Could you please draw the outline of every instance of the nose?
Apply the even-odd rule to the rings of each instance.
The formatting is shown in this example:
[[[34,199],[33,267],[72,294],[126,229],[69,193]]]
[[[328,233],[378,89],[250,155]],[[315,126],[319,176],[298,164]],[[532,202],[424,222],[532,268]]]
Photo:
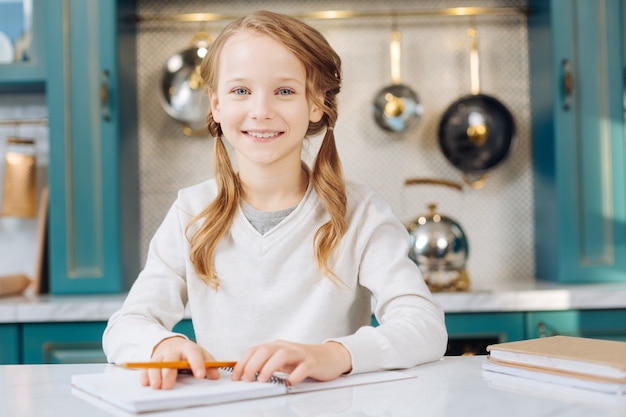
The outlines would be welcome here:
[[[251,104],[249,112],[250,117],[254,119],[268,119],[273,117],[274,113],[272,105],[272,101],[273,95],[261,93],[258,92],[252,96]]]

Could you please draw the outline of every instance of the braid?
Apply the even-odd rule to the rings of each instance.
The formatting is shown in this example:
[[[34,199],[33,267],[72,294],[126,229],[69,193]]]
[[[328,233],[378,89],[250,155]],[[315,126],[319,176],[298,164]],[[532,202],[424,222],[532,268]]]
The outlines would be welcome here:
[[[190,257],[200,278],[210,287],[217,290],[219,286],[219,279],[216,273],[213,259],[215,250],[219,242],[227,233],[233,221],[242,193],[242,186],[233,168],[228,154],[221,137],[217,137],[215,142],[213,158],[213,163],[215,167],[215,178],[217,186],[217,195],[215,199],[207,208],[192,219],[186,229],[199,220],[204,219],[202,225],[193,235],[190,240]]]
[[[335,282],[344,282],[332,271],[330,259],[331,255],[338,247],[347,227],[346,217],[347,201],[344,178],[341,164],[335,144],[334,129],[328,128],[314,164],[312,179],[313,186],[318,196],[330,214],[331,219],[317,230],[314,240],[314,252],[318,266],[323,274]]]

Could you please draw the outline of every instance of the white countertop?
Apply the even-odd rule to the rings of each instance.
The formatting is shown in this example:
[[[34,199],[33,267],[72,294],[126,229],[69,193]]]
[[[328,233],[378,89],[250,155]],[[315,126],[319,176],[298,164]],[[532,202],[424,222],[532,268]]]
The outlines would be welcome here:
[[[537,311],[579,309],[603,309],[626,308],[626,283],[583,285],[564,285],[538,282],[515,288],[502,288],[485,291],[473,291],[457,293],[436,293],[435,297],[442,305],[446,313]],[[92,321],[106,321],[122,304],[125,294],[108,295],[26,296],[0,297],[0,323],[57,322]]]
[[[151,417],[227,416],[232,417],[284,417],[291,416],[306,417],[329,416],[371,417],[375,416],[396,417],[418,416],[423,417],[473,416],[498,417],[510,415],[529,417],[547,416],[582,417],[597,416],[626,417],[626,397],[579,390],[481,371],[482,356],[469,357],[448,357],[436,362],[419,366],[406,371],[417,377],[404,380],[336,389],[237,402],[227,404],[198,407],[145,414]],[[74,374],[103,372],[112,365],[98,364],[74,364],[70,365],[0,365],[0,414],[15,417],[72,416],[102,417],[107,416],[134,416],[95,399],[86,400],[72,392],[70,380]]]
[[[465,293],[436,293],[435,296],[447,313],[484,312],[529,311],[609,309],[620,308],[626,308],[626,283],[565,285],[543,282],[534,282],[514,287],[496,288],[492,290],[478,291],[472,291]]]

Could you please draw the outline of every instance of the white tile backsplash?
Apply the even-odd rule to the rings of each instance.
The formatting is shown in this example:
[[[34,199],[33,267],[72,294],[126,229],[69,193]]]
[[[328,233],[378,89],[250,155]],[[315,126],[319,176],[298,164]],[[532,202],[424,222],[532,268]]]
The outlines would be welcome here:
[[[346,178],[371,185],[386,197],[402,221],[406,223],[426,211],[427,202],[436,201],[440,212],[456,219],[466,231],[470,247],[468,267],[474,289],[486,289],[501,285],[531,282],[534,278],[533,235],[533,209],[527,31],[525,15],[511,16],[451,17],[403,17],[398,23],[402,36],[402,79],[419,94],[425,110],[419,125],[411,132],[395,135],[384,132],[373,121],[369,105],[378,89],[390,83],[389,52],[390,19],[380,18],[328,21],[310,20],[326,37],[342,58],[344,83],[339,97],[339,119],[335,132]],[[141,206],[141,253],[145,256],[149,241],[180,188],[211,177],[212,139],[185,138],[177,121],[170,118],[160,106],[157,88],[162,68],[168,57],[186,47],[194,33],[202,29],[215,37],[227,22],[199,23],[157,23],[138,24],[139,131]],[[443,113],[453,101],[469,93],[469,44],[467,31],[472,24],[480,31],[481,90],[505,103],[515,118],[517,129],[516,148],[504,163],[489,173],[485,187],[477,191],[466,186],[462,193],[445,188],[429,186],[404,186],[404,180],[413,177],[442,178],[459,182],[462,176],[443,156],[437,141],[438,124]],[[175,4],[166,0],[138,0],[138,12],[145,15],[156,14],[206,12],[239,15],[262,8],[286,13],[321,10],[413,10],[466,6],[489,7],[523,7],[525,0],[390,0],[383,3],[375,1],[287,1],[235,0],[227,2],[196,0]],[[310,154],[315,154],[318,141],[312,139]]]

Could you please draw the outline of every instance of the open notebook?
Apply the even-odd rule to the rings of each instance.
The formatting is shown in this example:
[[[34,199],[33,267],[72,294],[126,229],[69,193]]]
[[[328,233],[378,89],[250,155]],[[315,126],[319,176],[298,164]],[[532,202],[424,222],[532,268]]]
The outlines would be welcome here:
[[[323,382],[308,379],[294,386],[288,386],[281,378],[275,378],[271,383],[232,381],[226,371],[219,370],[223,374],[219,380],[197,379],[190,375],[180,375],[174,388],[170,390],[157,390],[141,386],[139,382],[140,371],[115,368],[113,372],[73,375],[71,382],[74,388],[125,410],[136,413],[214,404],[297,393],[315,391],[412,378],[416,376],[397,371],[385,371],[343,376],[333,381]]]

